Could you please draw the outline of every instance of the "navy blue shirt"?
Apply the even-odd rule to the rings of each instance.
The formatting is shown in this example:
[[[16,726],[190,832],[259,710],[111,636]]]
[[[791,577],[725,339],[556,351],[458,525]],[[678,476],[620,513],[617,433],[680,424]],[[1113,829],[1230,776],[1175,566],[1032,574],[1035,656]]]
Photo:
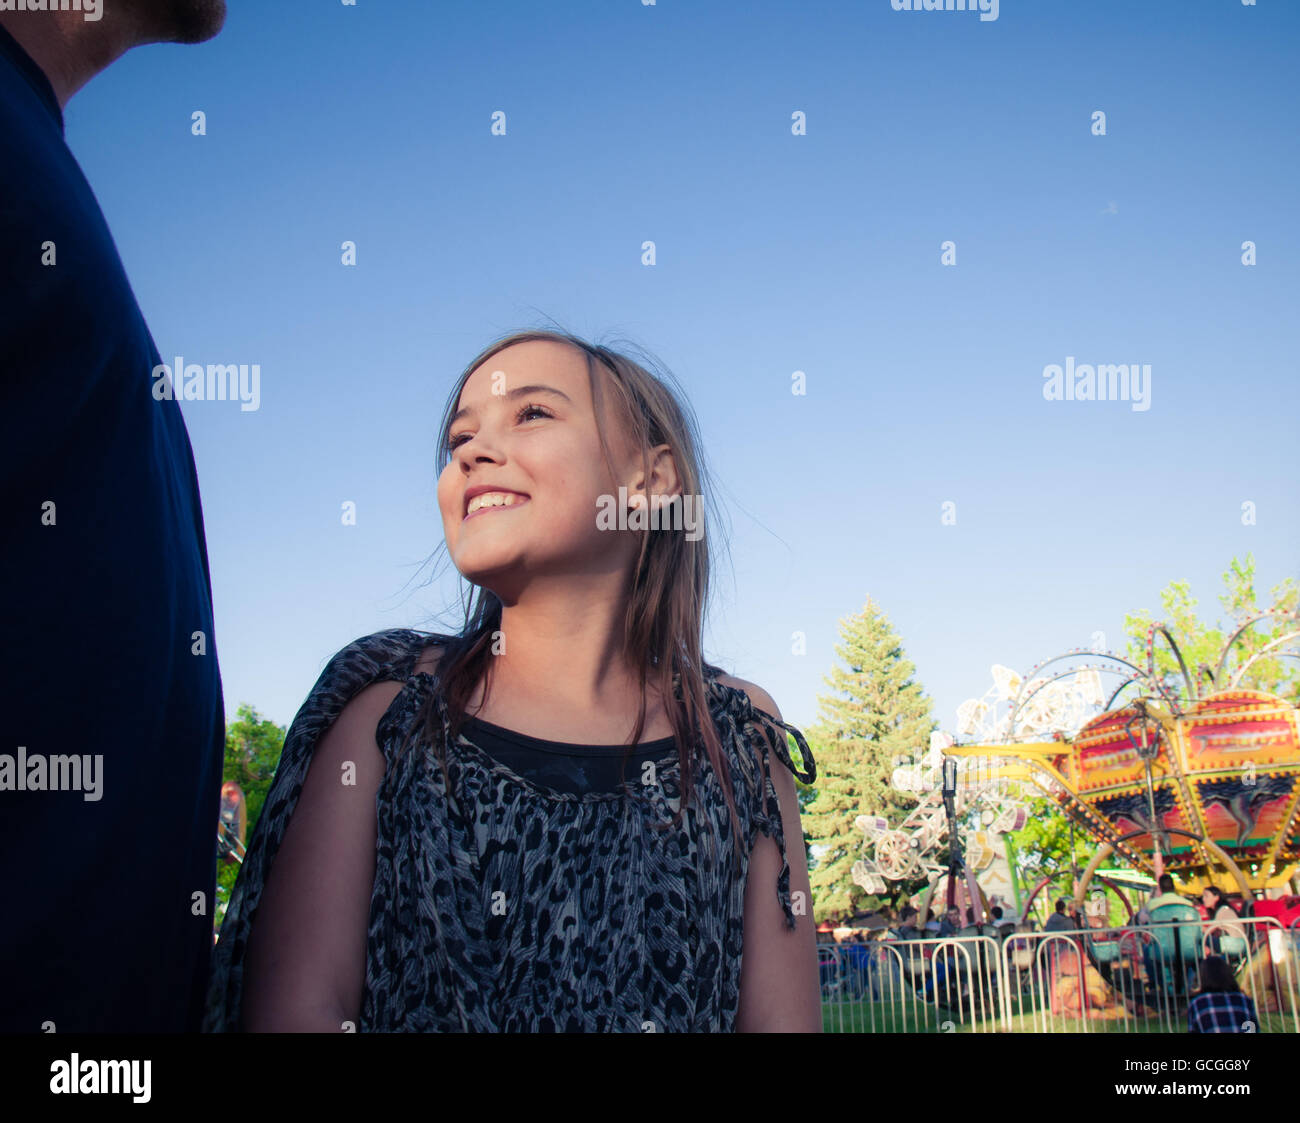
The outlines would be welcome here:
[[[3,599],[0,673],[0,1031],[119,1032],[198,1030],[211,951],[216,835],[224,737],[224,719],[200,498],[189,439],[177,402],[154,400],[152,370],[161,362],[94,194],[64,140],[62,111],[46,76],[10,35],[0,27],[0,595]],[[149,168],[140,168],[139,190],[160,191]]]

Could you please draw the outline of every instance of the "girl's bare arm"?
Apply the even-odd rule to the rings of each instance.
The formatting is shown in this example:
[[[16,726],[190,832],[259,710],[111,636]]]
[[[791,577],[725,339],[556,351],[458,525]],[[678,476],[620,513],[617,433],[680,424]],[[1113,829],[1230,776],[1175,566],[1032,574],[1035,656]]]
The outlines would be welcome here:
[[[775,840],[759,832],[752,851],[746,879],[743,956],[736,1028],[738,1032],[819,1032],[823,1031],[813,906],[795,780],[789,769],[771,754],[768,767],[779,799],[796,926],[790,929],[775,890],[782,859]],[[729,684],[746,690],[755,707],[783,721],[776,704],[764,690],[743,680],[727,678]],[[777,736],[785,736],[778,727]]]
[[[397,682],[371,685],[353,698],[321,737],[266,882],[249,937],[242,997],[242,1026],[245,1031],[339,1032],[359,1018],[363,995],[368,923],[374,878],[377,821],[374,801],[386,768],[375,737],[378,722],[403,686]]]

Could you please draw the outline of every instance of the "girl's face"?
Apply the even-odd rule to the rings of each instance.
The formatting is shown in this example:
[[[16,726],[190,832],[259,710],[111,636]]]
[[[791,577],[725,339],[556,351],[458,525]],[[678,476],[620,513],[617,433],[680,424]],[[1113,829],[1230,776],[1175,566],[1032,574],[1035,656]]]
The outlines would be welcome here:
[[[437,493],[449,555],[459,572],[472,583],[488,587],[508,604],[517,599],[528,581],[559,577],[593,577],[625,569],[630,561],[628,534],[597,529],[598,497],[609,494],[617,497],[618,483],[609,477],[603,460],[585,358],[567,345],[531,340],[500,350],[470,375],[464,385],[448,435],[452,458],[439,477]],[[474,491],[484,488],[511,493],[510,504],[468,511]],[[623,483],[631,489],[635,466],[615,459]],[[623,444],[607,427],[606,437],[615,458],[626,454]]]

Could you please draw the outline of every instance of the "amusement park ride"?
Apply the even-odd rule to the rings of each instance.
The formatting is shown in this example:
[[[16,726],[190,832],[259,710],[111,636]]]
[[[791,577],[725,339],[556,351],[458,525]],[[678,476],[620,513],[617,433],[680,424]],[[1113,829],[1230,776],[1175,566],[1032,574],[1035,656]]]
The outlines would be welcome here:
[[[1247,901],[1287,884],[1300,862],[1300,736],[1295,705],[1274,694],[1242,687],[1243,676],[1261,657],[1300,656],[1286,646],[1300,638],[1300,612],[1270,611],[1246,620],[1229,639],[1215,668],[1199,668],[1207,688],[1187,668],[1175,641],[1162,623],[1147,630],[1145,669],[1109,651],[1074,650],[1041,663],[1024,679],[1001,665],[993,667],[994,687],[983,699],[968,701],[959,710],[958,734],[974,739],[964,744],[937,732],[922,760],[894,769],[894,786],[918,794],[919,804],[897,829],[880,817],[858,816],[871,854],[855,863],[852,879],[870,893],[884,893],[887,881],[927,876],[930,884],[920,905],[923,917],[937,886],[946,874],[948,905],[964,897],[982,925],[987,902],[975,876],[993,862],[997,836],[1023,828],[1029,815],[1024,799],[1031,789],[1055,802],[1072,825],[1097,843],[1090,863],[1071,878],[1075,906],[1082,906],[1101,863],[1111,858],[1152,877],[1169,871],[1186,894],[1214,885]],[[1268,618],[1285,622],[1287,631],[1230,670],[1227,663],[1245,630]],[[1170,681],[1156,669],[1156,638],[1165,639],[1182,673]],[[979,809],[979,826],[963,833],[958,820]],[[941,841],[954,840],[947,864],[937,862]],[[1121,680],[1107,696],[1101,675],[1114,674]],[[1132,915],[1132,906],[1108,879],[1097,878],[1121,898]],[[1067,659],[1071,665],[1047,671]]]

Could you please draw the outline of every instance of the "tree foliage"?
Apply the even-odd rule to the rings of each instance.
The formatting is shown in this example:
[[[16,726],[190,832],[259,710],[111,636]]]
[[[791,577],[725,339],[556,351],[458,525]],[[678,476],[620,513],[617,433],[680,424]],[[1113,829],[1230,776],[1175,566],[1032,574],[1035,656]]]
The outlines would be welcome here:
[[[841,642],[834,648],[842,666],[834,666],[825,680],[832,693],[819,696],[819,718],[807,734],[819,771],[814,795],[804,811],[804,828],[816,860],[810,875],[818,921],[849,916],[861,909],[875,907],[883,899],[867,894],[851,880],[852,865],[865,854],[863,833],[853,824],[859,814],[882,816],[896,827],[915,806],[915,800],[891,786],[894,766],[914,759],[928,748],[929,734],[936,728],[929,699],[913,678],[915,670],[886,617],[869,598],[861,613],[840,622]],[[894,898],[916,890],[907,882],[894,882]]]
[[[1211,681],[1226,643],[1239,626],[1262,611],[1254,588],[1256,564],[1249,553],[1244,562],[1234,557],[1222,577],[1226,591],[1218,597],[1228,622],[1208,624],[1197,616],[1197,603],[1186,581],[1172,581],[1160,594],[1163,611],[1160,618],[1173,636],[1202,697],[1215,688]],[[1248,666],[1240,686],[1274,693],[1293,703],[1300,702],[1300,665],[1296,659],[1265,655]],[[1296,627],[1292,619],[1272,617],[1246,630],[1233,644],[1217,687],[1224,690],[1231,673],[1270,643]],[[1146,610],[1126,615],[1127,659],[1145,669],[1147,665],[1146,642],[1148,628],[1156,618]],[[1154,646],[1156,671],[1168,689],[1185,692],[1181,670],[1166,642],[1158,635]],[[1294,611],[1300,598],[1300,588],[1291,577],[1271,589],[1273,610]]]
[[[287,729],[261,717],[254,707],[244,702],[238,707],[236,721],[227,724],[222,782],[234,781],[244,793],[247,812],[247,831],[246,840],[250,839],[273,780],[282,751]],[[239,870],[238,863],[219,861],[217,869],[218,916],[223,913]]]

